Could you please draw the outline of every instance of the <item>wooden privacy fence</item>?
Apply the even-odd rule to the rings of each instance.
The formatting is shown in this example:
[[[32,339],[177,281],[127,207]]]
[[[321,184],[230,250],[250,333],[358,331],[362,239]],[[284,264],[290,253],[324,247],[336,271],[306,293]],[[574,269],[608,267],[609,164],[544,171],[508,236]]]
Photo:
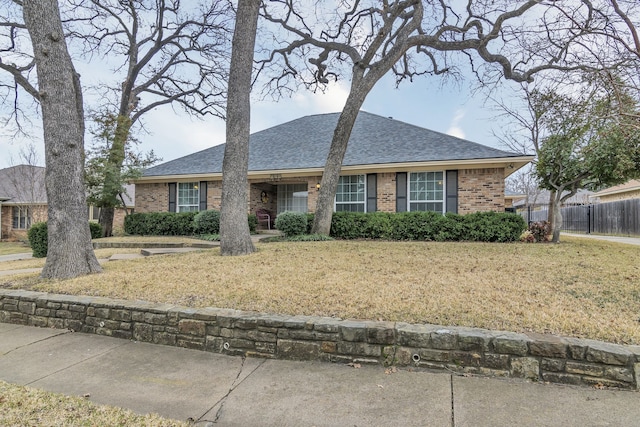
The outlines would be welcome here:
[[[566,207],[562,208],[563,223],[562,230],[574,232],[636,236],[640,236],[640,199],[632,199],[606,203]],[[546,220],[548,215],[547,209],[538,211],[520,212],[525,220],[529,222]]]

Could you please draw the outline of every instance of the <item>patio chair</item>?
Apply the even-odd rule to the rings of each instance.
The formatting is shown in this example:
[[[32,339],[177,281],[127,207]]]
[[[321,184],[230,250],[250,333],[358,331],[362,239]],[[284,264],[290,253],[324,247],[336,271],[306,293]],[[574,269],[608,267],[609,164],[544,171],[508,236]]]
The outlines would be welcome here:
[[[272,222],[271,215],[270,211],[269,211],[265,209],[259,209],[256,211],[257,221],[258,219],[258,224],[266,222],[268,230],[271,230],[271,226]]]

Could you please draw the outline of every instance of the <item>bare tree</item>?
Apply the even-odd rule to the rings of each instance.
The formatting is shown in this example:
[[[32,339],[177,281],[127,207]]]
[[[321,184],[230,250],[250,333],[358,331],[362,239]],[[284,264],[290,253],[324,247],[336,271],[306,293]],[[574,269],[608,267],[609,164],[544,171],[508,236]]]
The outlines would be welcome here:
[[[105,236],[111,235],[115,208],[118,204],[118,194],[123,191],[121,173],[132,127],[148,112],[164,105],[178,105],[188,113],[198,116],[211,115],[223,118],[229,53],[230,15],[228,6],[225,1],[202,2],[198,4],[183,4],[178,0],[137,0],[133,1],[101,0],[80,1],[74,0],[69,15],[68,25],[73,29],[72,36],[82,42],[87,55],[101,54],[110,63],[114,57],[123,59],[122,63],[112,64],[116,66],[115,73],[121,81],[117,84],[103,83],[104,99],[113,100],[112,112],[118,117],[113,141],[107,156],[102,195],[95,205],[101,207],[100,222]]]
[[[260,0],[239,0],[232,46],[231,66],[229,76],[226,131],[226,142],[223,163],[223,179],[220,230],[221,246],[221,255],[243,255],[252,253],[256,250],[251,240],[249,227],[246,219],[250,124],[250,97],[257,24]]]
[[[63,279],[102,271],[92,247],[84,189],[83,173],[84,139],[84,121],[81,86],[68,51],[62,27],[57,0],[25,1],[15,1],[23,7],[24,25],[30,35],[38,82],[37,89],[21,76],[21,68],[9,66],[8,70],[14,77],[17,83],[39,100],[42,111],[46,162],[46,185],[48,204],[48,249],[46,262],[41,274],[43,278]]]
[[[367,95],[379,79],[390,71],[394,71],[398,83],[423,75],[456,74],[459,70],[452,61],[455,52],[469,59],[472,70],[484,84],[490,84],[502,78],[519,82],[530,82],[535,74],[547,70],[569,70],[595,63],[586,47],[597,41],[599,35],[608,33],[609,21],[595,10],[592,2],[576,0],[563,2],[492,0],[472,0],[456,3],[442,1],[400,0],[391,1],[357,0],[351,3],[341,3],[332,9],[322,1],[303,8],[293,0],[281,0],[263,3],[262,16],[281,32],[265,39],[278,44],[276,49],[264,48],[269,54],[259,63],[262,74],[272,73],[266,88],[270,93],[286,94],[296,82],[314,90],[321,89],[331,80],[347,74],[351,82],[350,91],[336,127],[324,171],[316,209],[313,232],[325,234],[329,233],[335,195],[341,166],[355,119]],[[607,65],[618,60],[602,57],[597,66]]]

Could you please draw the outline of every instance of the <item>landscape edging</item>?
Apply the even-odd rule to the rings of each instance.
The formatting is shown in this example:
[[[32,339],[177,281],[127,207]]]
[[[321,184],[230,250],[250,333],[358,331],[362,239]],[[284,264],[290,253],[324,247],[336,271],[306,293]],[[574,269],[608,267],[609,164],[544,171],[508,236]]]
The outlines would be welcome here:
[[[71,330],[145,342],[182,347],[225,354],[296,360],[313,360],[344,363],[378,364],[386,366],[413,366],[432,369],[444,369],[463,374],[523,378],[529,380],[578,385],[614,387],[639,390],[640,366],[640,346],[612,344],[600,341],[531,333],[526,334],[475,328],[412,324],[395,322],[343,320],[323,317],[277,315],[216,308],[199,308],[97,297],[64,295],[29,291],[0,289],[0,322]]]

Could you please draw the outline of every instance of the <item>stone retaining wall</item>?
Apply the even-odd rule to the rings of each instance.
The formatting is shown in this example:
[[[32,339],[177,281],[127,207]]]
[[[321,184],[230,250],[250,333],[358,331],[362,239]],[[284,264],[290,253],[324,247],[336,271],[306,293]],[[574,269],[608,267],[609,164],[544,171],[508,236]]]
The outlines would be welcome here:
[[[640,346],[625,346],[596,341],[530,333],[524,334],[471,328],[384,322],[343,320],[319,317],[274,315],[215,308],[192,309],[187,307],[94,297],[82,297],[0,289],[0,322],[66,329],[146,342],[183,347],[232,355],[301,360],[315,360],[344,363],[362,363],[444,369],[459,373],[522,378],[539,381],[580,385],[599,385],[637,390],[640,376]]]

